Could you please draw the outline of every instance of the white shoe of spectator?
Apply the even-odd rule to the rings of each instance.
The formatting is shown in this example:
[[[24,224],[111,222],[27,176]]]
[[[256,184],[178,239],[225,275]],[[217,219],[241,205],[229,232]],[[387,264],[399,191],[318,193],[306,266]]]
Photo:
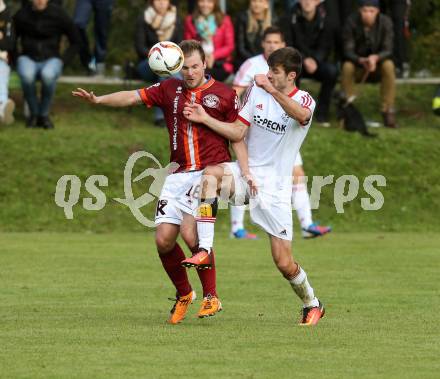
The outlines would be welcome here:
[[[368,127],[377,128],[381,127],[383,125],[380,122],[371,120],[368,120],[367,119],[366,124]]]

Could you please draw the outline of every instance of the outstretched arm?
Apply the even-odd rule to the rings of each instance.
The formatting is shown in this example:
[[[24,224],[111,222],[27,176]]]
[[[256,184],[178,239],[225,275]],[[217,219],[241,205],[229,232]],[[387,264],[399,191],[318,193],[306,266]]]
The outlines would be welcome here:
[[[265,74],[259,74],[255,76],[255,82],[257,86],[263,88],[267,92],[273,96],[275,100],[279,103],[286,113],[292,118],[296,120],[302,125],[306,124],[310,119],[312,115],[311,111],[307,108],[302,107],[301,105],[288,96],[277,90],[272,84],[269,80]]]
[[[72,91],[72,95],[83,99],[93,104],[100,104],[112,107],[126,107],[141,104],[142,102],[141,98],[136,90],[115,92],[105,95],[100,96],[96,96],[93,91],[89,92],[81,88],[77,88],[76,90]]]
[[[193,103],[195,104],[186,103],[183,112],[184,116],[189,120],[193,122],[200,123],[205,125],[214,131],[232,142],[237,142],[243,139],[246,131],[248,127],[238,119],[231,123],[220,121],[210,116],[204,109],[200,104]]]

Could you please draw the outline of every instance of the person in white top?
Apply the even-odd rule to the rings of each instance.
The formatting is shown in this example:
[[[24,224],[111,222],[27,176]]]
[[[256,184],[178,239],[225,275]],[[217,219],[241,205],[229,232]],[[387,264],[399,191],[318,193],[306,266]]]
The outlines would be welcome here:
[[[242,95],[254,80],[254,76],[258,74],[267,73],[269,69],[267,62],[267,59],[271,53],[281,48],[286,46],[284,37],[281,30],[276,26],[270,26],[263,31],[262,44],[263,53],[247,59],[240,67],[234,78],[233,86],[238,96]]]
[[[276,50],[268,58],[269,70],[267,74],[257,74],[254,79],[256,83],[248,91],[238,118],[234,123],[226,123],[210,117],[200,105],[187,103],[183,114],[189,121],[202,123],[218,133],[237,128],[248,127],[246,138],[232,144],[239,162],[231,162],[205,168],[201,188],[201,196],[196,218],[199,241],[199,252],[181,263],[186,267],[196,267],[204,261],[210,253],[213,245],[215,216],[217,207],[217,197],[225,194],[225,185],[230,184],[229,192],[230,202],[239,203],[249,200],[251,219],[267,232],[270,240],[273,260],[280,272],[288,280],[294,291],[303,302],[302,325],[315,325],[325,314],[324,306],[315,296],[305,272],[293,258],[291,250],[292,231],[291,182],[295,158],[311,125],[315,102],[307,92],[299,90],[295,85],[295,79],[300,75],[302,63],[301,54],[291,46]]]
[[[267,59],[271,53],[285,46],[285,40],[282,32],[276,25],[265,29],[262,42],[263,54],[250,58],[243,63],[236,75],[234,80],[233,87],[239,96],[253,83],[255,75],[260,74],[266,74],[269,70]],[[302,232],[303,238],[312,238],[325,235],[331,231],[331,228],[327,226],[322,226],[317,223],[313,222],[309,195],[307,191],[307,186],[304,180],[305,175],[302,158],[299,151],[295,160],[293,175],[293,182],[292,201],[293,207],[296,211]],[[231,217],[231,237],[241,239],[255,239],[256,235],[247,232],[244,225],[245,206],[235,206],[231,205],[230,209]]]

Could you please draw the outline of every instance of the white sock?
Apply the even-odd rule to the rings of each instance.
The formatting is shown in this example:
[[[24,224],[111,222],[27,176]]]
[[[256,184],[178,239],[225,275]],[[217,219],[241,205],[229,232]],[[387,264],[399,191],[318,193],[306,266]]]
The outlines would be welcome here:
[[[202,248],[206,250],[210,253],[212,249],[213,245],[214,235],[214,231],[216,218],[217,206],[217,198],[211,198],[209,199],[201,199],[201,200],[197,209],[197,216],[195,217],[197,226],[197,230],[199,242],[199,248]]]
[[[292,202],[293,206],[297,213],[298,218],[302,229],[306,229],[313,223],[312,218],[311,208],[309,195],[307,191],[307,186],[303,182],[299,184],[294,184],[292,194]]]
[[[199,248],[201,248],[206,249],[210,253],[213,246],[215,222],[209,222],[198,220],[197,221],[197,230],[199,241]]]
[[[231,204],[230,209],[231,228],[231,232],[234,233],[241,229],[244,229],[244,222],[245,206],[232,206]]]
[[[299,273],[293,278],[289,280],[290,285],[299,298],[303,301],[304,307],[315,307],[319,306],[319,300],[315,297],[313,288],[311,286],[308,281],[307,276],[304,270],[299,266]]]

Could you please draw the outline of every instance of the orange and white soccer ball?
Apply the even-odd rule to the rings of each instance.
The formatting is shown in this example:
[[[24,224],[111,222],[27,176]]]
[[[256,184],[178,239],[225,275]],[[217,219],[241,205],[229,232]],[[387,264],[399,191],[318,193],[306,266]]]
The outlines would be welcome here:
[[[173,75],[179,72],[183,65],[184,60],[184,56],[182,51],[178,45],[170,41],[164,41],[156,44],[151,48],[148,54],[148,60],[149,66],[154,73],[162,77],[168,77]]]

